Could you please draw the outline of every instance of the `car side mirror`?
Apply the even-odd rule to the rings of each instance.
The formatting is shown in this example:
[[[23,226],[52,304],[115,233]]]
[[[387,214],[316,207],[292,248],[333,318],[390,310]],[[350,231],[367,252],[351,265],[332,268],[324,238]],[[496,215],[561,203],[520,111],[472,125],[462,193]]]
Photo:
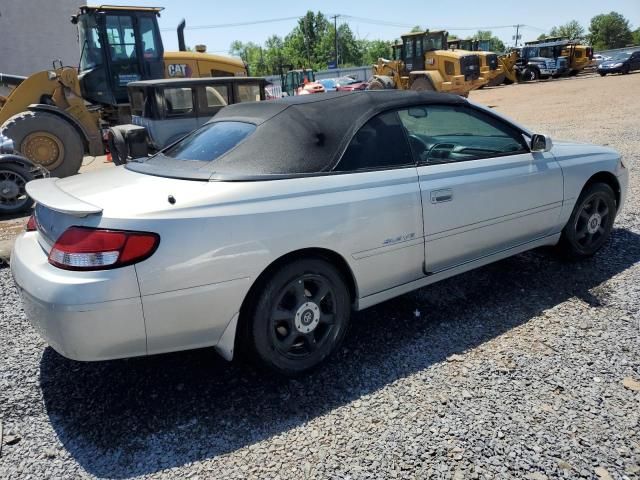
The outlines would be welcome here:
[[[550,136],[542,134],[534,134],[531,138],[531,152],[549,152],[553,145],[552,141]]]

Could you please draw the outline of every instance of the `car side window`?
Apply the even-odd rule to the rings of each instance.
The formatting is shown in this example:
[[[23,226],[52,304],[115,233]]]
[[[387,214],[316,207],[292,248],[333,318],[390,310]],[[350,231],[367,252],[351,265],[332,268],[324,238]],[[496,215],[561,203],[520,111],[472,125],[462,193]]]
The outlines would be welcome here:
[[[256,84],[238,84],[237,86],[236,99],[238,103],[246,102],[261,101],[260,89],[260,85]]]
[[[469,107],[448,105],[429,105],[399,110],[398,115],[409,137],[409,143],[416,162],[430,164],[445,163],[478,159],[528,152],[528,147],[520,132],[501,121]]]
[[[198,110],[199,114],[213,116],[223,107],[229,104],[229,85],[220,84],[218,85],[210,85],[202,86],[197,89],[198,97]]]
[[[413,165],[414,163],[404,130],[395,111],[378,114],[362,126],[354,136],[334,170],[340,172],[352,172],[362,170],[396,168]]]
[[[167,116],[188,115],[194,111],[192,88],[164,88],[165,103]]]

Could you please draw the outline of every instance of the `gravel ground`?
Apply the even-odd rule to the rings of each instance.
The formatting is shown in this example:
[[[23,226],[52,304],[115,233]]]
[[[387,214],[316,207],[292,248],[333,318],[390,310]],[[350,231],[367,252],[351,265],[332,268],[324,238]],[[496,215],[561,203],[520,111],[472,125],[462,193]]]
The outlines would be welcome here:
[[[631,196],[609,243],[594,259],[576,263],[564,262],[546,250],[516,256],[357,313],[343,349],[324,368],[297,380],[285,380],[259,373],[247,366],[224,363],[210,349],[132,360],[84,364],[66,360],[44,344],[25,320],[8,268],[0,269],[0,407],[4,436],[0,465],[0,478],[295,478],[499,478],[601,478],[640,478],[640,322],[640,235],[638,179],[632,176]],[[638,118],[640,95],[621,96],[621,92],[640,92],[640,74],[623,77],[587,78],[483,90],[472,95],[475,100],[492,105],[524,123],[557,136],[609,144],[623,152],[631,165],[639,160]]]

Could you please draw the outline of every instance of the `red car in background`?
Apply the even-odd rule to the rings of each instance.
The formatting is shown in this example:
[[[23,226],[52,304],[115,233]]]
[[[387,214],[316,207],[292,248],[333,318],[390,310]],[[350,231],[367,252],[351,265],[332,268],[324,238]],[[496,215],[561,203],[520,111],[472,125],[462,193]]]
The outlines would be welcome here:
[[[359,80],[349,77],[340,77],[336,82],[336,91],[347,91],[364,90],[368,87],[368,82]]]

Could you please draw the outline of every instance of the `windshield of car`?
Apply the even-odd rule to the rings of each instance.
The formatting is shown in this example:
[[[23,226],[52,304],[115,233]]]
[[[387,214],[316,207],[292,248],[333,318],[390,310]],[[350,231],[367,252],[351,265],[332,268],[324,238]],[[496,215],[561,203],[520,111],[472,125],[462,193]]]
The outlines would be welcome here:
[[[336,86],[336,81],[332,79],[323,79],[318,81],[326,88],[335,88]]]
[[[255,131],[256,126],[248,123],[228,121],[230,122],[218,122],[206,124],[181,140],[161,152],[162,157],[178,160],[182,160],[206,162],[212,162],[230,150]],[[152,163],[154,156],[148,162]]]
[[[622,62],[627,60],[631,55],[631,53],[627,52],[623,53],[620,53],[616,55],[612,58],[612,61],[617,61]]]
[[[355,83],[359,83],[359,81],[350,77],[342,77],[337,80],[337,85],[341,86],[355,84]]]

